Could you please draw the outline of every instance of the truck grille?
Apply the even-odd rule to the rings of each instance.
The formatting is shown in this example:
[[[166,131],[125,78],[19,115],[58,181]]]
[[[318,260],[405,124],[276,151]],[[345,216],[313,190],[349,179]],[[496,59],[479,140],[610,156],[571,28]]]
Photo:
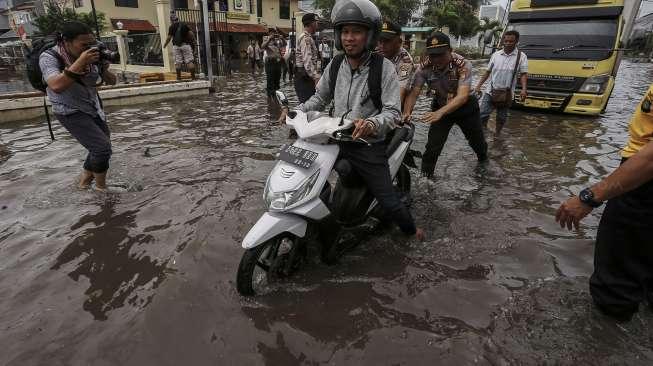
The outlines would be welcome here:
[[[527,85],[530,90],[540,90],[564,92],[574,92],[578,91],[585,81],[585,78],[550,75],[529,74]]]

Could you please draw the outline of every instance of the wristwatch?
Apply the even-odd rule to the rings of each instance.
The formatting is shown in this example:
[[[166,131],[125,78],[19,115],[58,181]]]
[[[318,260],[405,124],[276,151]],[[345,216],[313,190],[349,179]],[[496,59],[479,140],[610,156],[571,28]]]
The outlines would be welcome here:
[[[579,194],[579,198],[581,202],[593,208],[595,208],[600,207],[603,203],[604,202],[599,202],[594,199],[594,194],[590,188],[584,188]]]

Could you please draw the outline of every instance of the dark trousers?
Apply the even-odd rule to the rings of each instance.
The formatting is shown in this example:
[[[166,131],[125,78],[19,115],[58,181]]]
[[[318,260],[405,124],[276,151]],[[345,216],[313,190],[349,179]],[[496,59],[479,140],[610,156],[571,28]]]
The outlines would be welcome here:
[[[281,63],[281,72],[283,81],[286,81],[288,72],[288,64],[284,61],[286,60],[282,60]]]
[[[94,117],[81,112],[68,115],[55,115],[60,122],[81,145],[89,151],[84,164],[84,169],[96,173],[103,173],[107,171],[109,167],[109,162],[112,152],[110,138],[110,132],[107,123],[97,116]]]
[[[254,73],[255,73],[257,66],[256,60],[253,58],[249,58],[249,63],[251,68],[251,72]]]
[[[265,68],[267,84],[267,88],[266,88],[268,96],[275,96],[275,91],[280,89],[281,67],[281,62],[274,60],[268,60],[265,64]]]
[[[438,122],[431,124],[425,151],[422,158],[422,173],[427,176],[433,176],[437,161],[447,140],[450,131],[454,124],[459,126],[480,161],[487,159],[487,147],[481,123],[478,103],[474,97],[470,97],[466,104],[456,111],[446,116]],[[432,110],[437,110],[436,106],[432,104]]]
[[[621,320],[629,320],[638,309],[640,303],[646,300],[653,307],[653,180],[640,188],[608,201],[599,225],[594,256],[594,271],[590,279],[590,293],[596,305],[605,313]]]
[[[348,160],[351,164],[356,172],[360,176],[387,216],[395,222],[405,234],[414,235],[416,231],[416,227],[413,219],[408,209],[401,201],[398,193],[393,186],[388,164],[388,158],[386,154],[387,144],[383,143],[378,143],[371,146],[355,143],[342,143],[340,146],[340,153],[339,158]]]
[[[315,86],[313,79],[309,76],[303,68],[297,68],[295,74],[295,89],[298,99],[300,103],[304,103],[314,95],[316,91]]]

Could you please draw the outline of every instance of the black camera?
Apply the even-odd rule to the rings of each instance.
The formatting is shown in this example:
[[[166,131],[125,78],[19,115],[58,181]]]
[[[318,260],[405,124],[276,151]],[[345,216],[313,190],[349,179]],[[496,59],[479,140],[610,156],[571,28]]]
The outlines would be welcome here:
[[[94,48],[98,50],[100,57],[100,63],[107,61],[115,64],[120,62],[120,54],[107,48],[107,46],[102,42],[98,41],[90,47],[92,49]]]

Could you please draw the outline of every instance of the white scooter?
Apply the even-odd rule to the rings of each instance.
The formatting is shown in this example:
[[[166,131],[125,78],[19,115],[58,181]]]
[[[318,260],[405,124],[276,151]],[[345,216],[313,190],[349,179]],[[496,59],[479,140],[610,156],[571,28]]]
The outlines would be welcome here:
[[[304,113],[298,110],[288,112],[286,123],[297,132],[298,138],[292,145],[284,145],[278,156],[278,162],[268,177],[263,196],[268,210],[249,231],[241,244],[245,250],[239,266],[237,276],[237,289],[241,295],[252,295],[262,292],[274,279],[291,275],[304,263],[307,255],[307,243],[318,242],[322,245],[321,255],[322,261],[330,264],[335,263],[344,250],[349,248],[345,233],[346,229],[362,224],[371,216],[382,216],[382,214],[375,215],[376,201],[349,162],[343,159],[338,160],[339,152],[338,140],[350,143],[368,143],[362,139],[353,140],[347,130],[353,129],[353,122],[342,117],[334,118],[315,112]],[[404,160],[409,150],[414,134],[414,126],[410,125],[395,129],[388,146],[389,165],[396,189],[403,194],[410,193],[410,174]],[[282,92],[277,91],[277,98],[280,104],[288,107],[288,100]],[[330,181],[334,181],[333,171],[338,174],[333,188]]]

